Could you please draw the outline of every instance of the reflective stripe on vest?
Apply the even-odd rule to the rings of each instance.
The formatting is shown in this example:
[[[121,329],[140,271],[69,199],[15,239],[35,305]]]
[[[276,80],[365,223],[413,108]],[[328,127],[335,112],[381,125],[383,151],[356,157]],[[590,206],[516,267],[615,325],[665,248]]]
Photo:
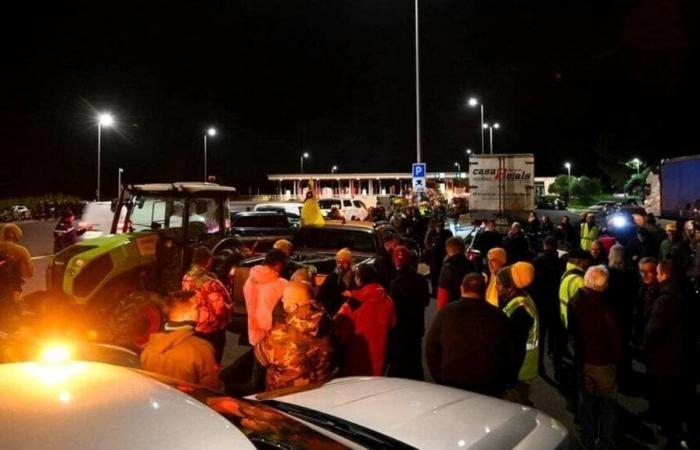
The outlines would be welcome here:
[[[574,285],[573,281],[579,277],[583,277],[584,272],[579,267],[574,269],[571,269],[564,273],[560,286],[559,292],[560,308],[560,317],[565,328],[568,328],[568,305],[570,301],[579,289],[573,289]]]
[[[518,308],[523,307],[533,320],[533,323],[528,333],[526,344],[526,354],[518,375],[518,380],[529,380],[535,378],[538,374],[539,338],[539,321],[537,309],[531,297],[529,295],[525,296],[519,296],[514,298],[503,308],[503,312],[510,318]]]

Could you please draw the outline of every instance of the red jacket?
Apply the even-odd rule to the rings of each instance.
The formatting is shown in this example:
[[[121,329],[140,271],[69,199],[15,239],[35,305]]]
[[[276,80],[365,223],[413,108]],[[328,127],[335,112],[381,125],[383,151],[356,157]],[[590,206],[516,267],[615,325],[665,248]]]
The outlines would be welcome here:
[[[344,349],[343,363],[341,372],[342,376],[353,376],[366,375],[381,376],[384,370],[389,330],[394,327],[396,320],[395,310],[393,302],[382,286],[376,283],[372,283],[352,291],[346,291],[345,295],[351,297],[341,307],[334,320],[334,327],[336,334]]]
[[[199,312],[199,318],[195,331],[202,333],[212,333],[226,328],[230,322],[232,304],[229,293],[225,287],[213,273],[208,272],[205,268],[195,265],[193,265],[189,271],[184,275],[182,282],[182,289],[188,291],[192,291],[196,292]]]

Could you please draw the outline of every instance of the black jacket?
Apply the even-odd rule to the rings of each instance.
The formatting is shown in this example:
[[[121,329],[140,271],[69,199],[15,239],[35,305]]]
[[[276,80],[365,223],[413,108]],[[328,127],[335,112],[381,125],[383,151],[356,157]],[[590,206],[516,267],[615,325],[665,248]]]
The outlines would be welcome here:
[[[501,247],[503,246],[503,238],[501,234],[496,231],[483,231],[485,232],[478,233],[475,239],[474,244],[474,248],[480,251],[481,255],[485,258],[487,254],[492,248]]]
[[[346,290],[351,290],[356,288],[353,277],[350,278],[350,286],[346,286],[342,280],[342,276],[337,272],[335,271],[327,276],[323,283],[320,287],[316,297],[317,302],[321,303],[325,308],[327,313],[332,317],[336,314],[342,305],[347,300],[341,294]]]
[[[392,256],[383,246],[376,255],[373,265],[377,273],[380,284],[386,289],[388,289],[391,281],[395,274],[396,270],[393,264]]]
[[[550,324],[559,318],[559,297],[558,293],[561,277],[565,271],[566,265],[565,261],[559,258],[557,251],[548,251],[536,258],[533,263],[535,270],[535,277],[532,286],[528,289],[537,307],[540,319],[544,323]]]
[[[519,368],[515,347],[510,335],[507,317],[499,310],[483,300],[471,299],[463,299],[449,304],[439,311],[427,334],[425,347],[428,367],[433,378],[437,383],[499,397],[503,394],[507,386],[512,381],[512,376]]]
[[[684,341],[685,335],[683,311],[683,291],[679,284],[670,279],[658,284],[658,294],[654,299],[649,318],[646,325],[644,337],[644,347],[646,355],[648,372],[653,375],[660,376],[679,376],[684,366]]]
[[[465,275],[469,273],[476,272],[476,268],[473,262],[467,259],[464,254],[460,253],[445,259],[440,272],[438,287],[449,291],[449,301],[451,302],[461,297],[461,284]]]
[[[396,325],[392,332],[395,335],[404,335],[421,338],[424,332],[425,310],[430,301],[430,294],[427,280],[415,271],[409,268],[402,268],[397,271],[395,276],[390,285],[389,295],[393,300],[397,318]]]
[[[510,265],[516,262],[523,261],[531,261],[531,256],[529,242],[522,232],[506,238],[504,242],[504,248],[507,254],[507,264]]]

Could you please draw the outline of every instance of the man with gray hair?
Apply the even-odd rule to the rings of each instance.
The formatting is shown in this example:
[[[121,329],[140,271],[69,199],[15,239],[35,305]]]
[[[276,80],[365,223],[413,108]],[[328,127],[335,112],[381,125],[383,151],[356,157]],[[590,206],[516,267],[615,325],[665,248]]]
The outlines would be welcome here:
[[[617,377],[618,365],[622,362],[624,347],[623,337],[615,310],[604,293],[608,286],[609,273],[605,266],[598,265],[588,268],[584,277],[584,287],[577,292],[568,305],[568,326],[575,343],[575,357],[578,363],[580,381],[578,409],[582,439],[585,448],[593,448],[598,440],[598,448],[616,448],[615,437],[617,426]]]

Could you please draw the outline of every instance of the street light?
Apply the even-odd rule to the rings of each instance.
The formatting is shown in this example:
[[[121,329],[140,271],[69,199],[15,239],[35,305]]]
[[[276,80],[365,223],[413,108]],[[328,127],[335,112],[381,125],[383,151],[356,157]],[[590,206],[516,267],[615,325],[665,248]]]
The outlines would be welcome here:
[[[335,166],[332,166],[331,171],[332,174],[334,174],[338,169],[337,165],[333,165]]]
[[[457,162],[454,163],[454,164],[457,169],[457,177],[455,178],[461,178],[461,167],[459,163]]]
[[[570,162],[566,162],[564,165],[567,170],[568,174],[568,202],[570,205],[571,201],[571,168],[572,166]]]
[[[481,153],[484,154],[484,118],[484,107],[483,103],[480,103],[477,98],[471,97],[468,101],[469,106],[473,108],[473,107],[480,106],[481,114]]]
[[[207,182],[207,140],[208,136],[212,137],[216,136],[217,132],[216,128],[210,127],[206,132],[204,135],[204,182]]]
[[[118,184],[117,197],[119,197],[121,188],[121,182],[122,174],[124,173],[124,169],[123,168],[119,168],[118,171]]]
[[[487,129],[489,130],[490,142],[490,154],[493,154],[493,130],[496,129],[496,130],[500,129],[500,124],[498,123],[494,123],[493,125],[487,124],[489,123],[484,123],[482,126],[482,130]]]
[[[636,168],[638,176],[640,173],[640,166],[642,162],[641,161],[639,158],[634,158],[631,162],[634,166]]]
[[[310,158],[309,157],[309,153],[307,152],[305,152],[301,155],[300,160],[300,165],[301,171],[300,173],[304,174],[304,159]]]
[[[100,202],[101,167],[101,139],[102,127],[109,127],[113,126],[114,122],[114,117],[109,113],[102,113],[97,116],[98,130],[97,157],[97,177],[96,200]]]

